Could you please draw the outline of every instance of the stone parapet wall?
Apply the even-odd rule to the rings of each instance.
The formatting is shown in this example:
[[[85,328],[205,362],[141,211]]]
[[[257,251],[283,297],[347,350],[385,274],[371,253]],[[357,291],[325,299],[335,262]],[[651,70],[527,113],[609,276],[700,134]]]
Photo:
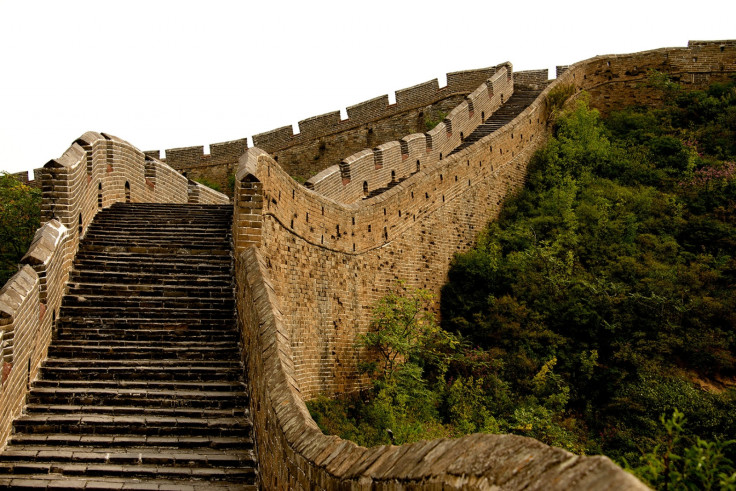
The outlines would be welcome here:
[[[35,179],[35,175],[42,169],[34,169],[34,179],[29,179],[29,175],[28,171],[23,171],[10,174],[22,183],[31,187],[40,188],[40,180]]]
[[[550,82],[548,79],[548,69],[541,69],[539,70],[531,70],[514,72],[513,76],[514,78],[514,86],[536,89],[542,89]]]
[[[238,305],[251,373],[252,406],[263,480],[268,487],[318,488],[369,487],[380,489],[400,489],[417,486],[449,486],[553,489],[556,483],[567,489],[645,489],[628,474],[602,464],[583,473],[589,481],[577,481],[578,472],[566,463],[591,461],[578,457],[561,464],[553,454],[539,458],[527,453],[536,445],[509,437],[467,437],[454,444],[446,459],[432,460],[434,453],[448,449],[442,441],[365,450],[346,441],[321,435],[302,404],[320,393],[330,395],[358,389],[365,383],[355,369],[361,354],[354,348],[356,335],[367,331],[371,308],[397,278],[437,293],[445,282],[452,254],[471,248],[481,227],[497,216],[503,199],[522,186],[531,155],[549,136],[549,94],[555,87],[571,84],[576,98],[584,90],[592,95],[592,104],[605,112],[632,103],[660,103],[661,93],[643,86],[652,70],[661,70],[690,87],[701,87],[710,81],[723,80],[736,71],[734,42],[705,42],[685,48],[662,49],[628,55],[601,56],[569,66],[527,109],[504,127],[451,157],[431,162],[394,187],[370,199],[351,202],[339,195],[325,196],[297,184],[265,150],[251,149],[241,158],[236,178],[234,233],[237,261]],[[379,152],[361,151],[343,162],[351,182],[358,173],[375,170],[378,155],[396,164],[421,138],[412,134],[403,140],[379,146]],[[524,483],[496,474],[496,470],[525,468],[516,459],[521,455],[531,455],[525,462],[548,462],[541,468],[561,470],[555,478],[532,472]],[[326,180],[335,173],[328,169],[320,177]],[[462,119],[449,119],[451,125],[463,124]],[[472,472],[462,466],[473,460]]]
[[[303,399],[294,369],[290,329],[284,325],[282,308],[265,259],[255,247],[249,247],[236,256],[236,279],[239,286],[237,301],[238,315],[246,349],[244,354],[250,380],[251,404],[253,408],[260,476],[264,489],[286,489],[297,490],[320,489],[388,490],[411,489],[450,489],[565,490],[574,489],[599,490],[610,489],[644,490],[649,489],[604,456],[582,457],[541,443],[534,439],[511,435],[492,435],[476,434],[457,439],[440,439],[399,446],[362,447],[334,436],[323,435],[310,416]]]
[[[46,355],[73,261],[81,238],[99,210],[120,201],[178,203],[229,203],[227,196],[195,183],[190,187],[186,178],[164,163],[153,159],[123,140],[103,133],[88,132],[75,141],[60,158],[51,160],[36,175],[42,189],[41,224],[28,251],[21,261],[22,267],[0,291],[0,351],[2,358],[2,374],[0,380],[0,449],[6,444],[12,428],[12,421],[20,414],[30,383],[35,377]]]
[[[599,56],[565,67],[555,84],[565,83],[574,85],[578,92],[585,90],[591,97],[591,105],[605,114],[612,110],[632,105],[655,105],[661,103],[662,93],[660,89],[648,86],[647,82],[652,71],[667,73],[673,81],[680,83],[687,90],[704,88],[713,82],[729,80],[729,76],[736,72],[736,46],[733,41],[690,41],[687,48],[664,48],[631,54]]]
[[[407,134],[424,130],[425,118],[433,118],[442,113],[448,113],[482,82],[504,67],[512,68],[509,62],[494,67],[447,73],[447,86],[440,88],[437,79],[395,91],[396,102],[390,105],[388,94],[347,107],[347,119],[342,119],[339,110],[301,120],[298,124],[299,133],[294,134],[291,124],[255,135],[251,139],[254,145],[271,153],[290,175],[306,179],[332,165],[336,165],[348,155],[366,147],[374,147],[389,141],[396,140]],[[235,171],[239,158],[248,147],[246,138],[234,141],[210,144],[210,154],[205,154],[203,146],[167,149],[163,160],[192,179],[204,178],[219,185],[224,190],[230,192],[228,179]],[[144,152],[151,157],[161,160],[161,150]]]
[[[237,175],[233,234],[237,250],[253,245],[259,247],[267,258],[276,289],[284,307],[284,322],[291,330],[294,347],[294,366],[303,396],[308,399],[320,393],[332,394],[359,389],[365,382],[357,376],[358,353],[355,349],[355,336],[368,330],[371,307],[398,278],[412,286],[426,288],[437,294],[444,283],[452,255],[471,247],[479,230],[498,213],[503,197],[522,186],[530,154],[543,142],[547,131],[545,102],[524,111],[509,125],[462,151],[440,161],[439,152],[430,155],[421,170],[387,191],[367,200],[345,203],[311,191],[290,178],[268,153],[257,148],[249,149],[243,157]],[[400,142],[383,145],[386,155],[393,153],[396,164],[401,161]]]
[[[324,170],[306,182],[306,187],[340,202],[349,203],[362,199],[372,191],[390,186],[421,170],[423,166],[431,165],[446,156],[480,125],[487,118],[501,106],[504,100],[508,100],[513,93],[513,84],[509,67],[503,67],[486,81],[482,83],[462,102],[449,112],[442,122],[427,133],[417,133],[406,136],[397,141],[387,142],[372,149],[365,149],[347,157],[339,164]]]
[[[0,444],[4,444],[11,433],[13,419],[19,415],[25,400],[31,373],[35,372],[44,357],[39,356],[45,349],[38,345],[37,339],[47,337],[48,333],[44,332],[39,337],[40,321],[42,314],[39,299],[40,281],[32,267],[25,265],[0,290],[0,351],[2,358],[2,368],[0,374]]]

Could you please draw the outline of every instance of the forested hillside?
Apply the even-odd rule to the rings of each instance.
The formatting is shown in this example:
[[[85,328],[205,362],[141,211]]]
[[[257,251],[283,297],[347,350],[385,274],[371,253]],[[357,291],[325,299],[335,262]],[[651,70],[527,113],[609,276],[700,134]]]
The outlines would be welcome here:
[[[602,453],[637,469],[638,475],[657,488],[690,483],[697,487],[736,485],[733,464],[736,448],[728,443],[736,435],[736,84],[715,84],[705,91],[687,92],[657,73],[648,82],[661,90],[666,103],[660,108],[628,108],[603,118],[582,99],[567,103],[554,119],[554,136],[532,161],[525,190],[505,202],[501,217],[482,232],[476,248],[455,258],[441,298],[441,328],[424,310],[430,300],[424,292],[407,291],[401,285],[375,309],[375,332],[358,340],[376,354],[365,369],[374,375],[375,389],[340,401],[318,400],[310,406],[322,428],[367,445],[477,432],[509,432],[528,436],[579,453]]]

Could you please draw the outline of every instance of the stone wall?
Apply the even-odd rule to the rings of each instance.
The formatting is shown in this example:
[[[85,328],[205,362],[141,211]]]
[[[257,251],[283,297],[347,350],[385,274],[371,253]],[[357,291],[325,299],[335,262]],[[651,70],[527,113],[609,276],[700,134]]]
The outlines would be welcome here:
[[[543,69],[541,70],[532,70],[516,72],[514,74],[514,85],[518,87],[524,87],[536,89],[542,89],[550,82],[548,79],[548,69]]]
[[[511,435],[491,435],[477,434],[457,439],[441,439],[400,446],[362,447],[334,436],[323,435],[308,413],[295,375],[290,330],[283,324],[284,312],[269,274],[268,262],[255,247],[249,247],[236,257],[237,307],[247,349],[244,354],[250,380],[251,403],[256,431],[260,474],[263,488],[299,490],[316,489],[392,490],[407,489],[543,490],[547,491],[578,489],[594,490],[610,489],[643,490],[649,489],[604,456],[580,457],[558,448],[550,447],[530,438]]]
[[[397,140],[405,135],[425,131],[425,118],[435,119],[442,113],[447,114],[483,81],[503,67],[510,67],[509,62],[495,67],[448,73],[446,87],[440,88],[437,79],[396,91],[396,103],[389,104],[388,94],[346,108],[347,118],[342,120],[338,110],[303,120],[298,123],[299,133],[294,134],[291,126],[285,126],[252,136],[252,140],[256,146],[270,152],[290,175],[305,179],[332,165],[338,164],[344,157],[365,147],[374,147],[390,141]],[[198,146],[165,150],[165,162],[192,179],[204,178],[219,185],[224,192],[231,193],[228,177],[234,173],[239,158],[247,148],[247,139],[210,144],[210,154],[204,154],[203,146]],[[155,150],[146,152],[150,157],[160,158],[161,151]]]
[[[646,82],[652,70],[668,73],[674,81],[679,82],[687,90],[707,87],[712,82],[729,80],[729,76],[736,71],[736,40],[724,41],[690,41],[687,48],[664,48],[628,55],[610,55],[600,56],[569,66],[559,79],[575,85],[579,91],[585,89],[591,96],[591,105],[599,109],[604,114],[614,109],[631,105],[651,105],[660,103],[662,94],[659,90],[647,86]]]
[[[285,308],[284,322],[291,329],[295,368],[303,396],[308,399],[320,393],[331,394],[358,389],[362,384],[357,375],[358,354],[354,347],[356,334],[367,331],[371,307],[397,279],[406,280],[410,286],[427,288],[437,294],[444,283],[452,255],[471,247],[479,230],[496,215],[505,195],[523,184],[528,158],[547,133],[545,106],[543,102],[528,109],[503,129],[458,153],[440,160],[440,152],[429,153],[422,168],[400,184],[370,199],[343,203],[300,186],[265,152],[256,148],[248,150],[242,159],[237,177],[239,193],[235,196],[234,235],[239,250],[248,245],[259,246],[267,259],[278,294]],[[449,136],[443,127],[438,133],[450,141],[447,151],[460,143],[459,135]],[[467,121],[467,107],[462,103],[464,113],[456,121]]]
[[[195,183],[188,183],[187,179],[162,162],[146,157],[141,151],[119,138],[102,133],[87,132],[75,141],[60,158],[49,161],[36,176],[42,187],[41,225],[21,262],[22,268],[0,290],[0,355],[2,359],[2,371],[0,377],[0,448],[4,447],[11,432],[13,419],[19,416],[31,381],[36,377],[41,362],[45,359],[71,267],[81,238],[98,211],[120,201],[145,202],[208,202],[228,203],[228,197]]]
[[[29,179],[29,173],[26,171],[19,172],[10,174],[20,182],[26,185],[37,188],[40,187],[40,181],[36,179]],[[42,169],[34,169],[34,176],[39,173]]]
[[[399,140],[385,143],[373,149],[366,149],[345,158],[340,163],[324,170],[306,182],[306,187],[323,195],[344,203],[348,203],[362,199],[372,191],[388,187],[420,171],[422,167],[441,160],[460,144],[463,139],[496,110],[513,94],[513,84],[510,69],[502,66],[492,77],[482,83],[459,104],[449,112],[441,123],[426,133],[416,133],[405,136]]]
[[[571,84],[579,95],[583,89],[593,95],[593,105],[606,111],[632,103],[657,103],[661,94],[642,86],[651,68],[664,71],[693,88],[736,72],[736,46],[729,42],[691,43],[688,47],[592,58],[568,67],[532,105],[506,126],[453,156],[431,161],[395,187],[370,199],[355,201],[322,195],[298,185],[267,152],[256,148],[248,150],[240,162],[236,178],[234,233],[238,263],[238,305],[251,373],[252,405],[262,474],[265,485],[332,488],[346,485],[394,489],[424,484],[477,487],[489,486],[549,488],[571,475],[565,486],[590,489],[635,488],[639,483],[614,480],[631,478],[620,470],[591,469],[588,482],[575,481],[576,471],[551,457],[531,456],[537,444],[508,437],[468,437],[451,450],[446,459],[433,460],[447,448],[443,441],[366,450],[334,437],[321,437],[302,404],[320,393],[329,395],[359,389],[363,383],[355,370],[360,354],[355,348],[355,336],[367,330],[371,307],[397,278],[437,293],[445,281],[451,257],[473,245],[477,232],[498,213],[503,198],[521,186],[531,154],[548,137],[548,93],[558,85]],[[541,474],[529,473],[528,481],[516,482],[494,472],[522,468],[516,459],[521,455],[530,455],[526,463],[549,460],[547,469],[560,469],[560,480],[549,481]],[[498,450],[498,460],[474,458]],[[352,162],[370,158],[371,150],[358,153]],[[513,439],[513,451],[502,450]],[[462,466],[472,460],[472,472]]]

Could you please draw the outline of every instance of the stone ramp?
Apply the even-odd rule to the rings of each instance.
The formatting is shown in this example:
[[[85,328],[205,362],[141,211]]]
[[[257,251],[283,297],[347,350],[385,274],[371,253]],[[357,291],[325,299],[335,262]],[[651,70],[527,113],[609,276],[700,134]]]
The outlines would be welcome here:
[[[0,489],[257,489],[258,475],[238,333],[235,324],[231,242],[231,206],[209,205],[116,204],[98,214],[82,242],[59,315],[53,341],[38,380],[33,383],[23,415],[15,421],[11,442],[0,455]]]

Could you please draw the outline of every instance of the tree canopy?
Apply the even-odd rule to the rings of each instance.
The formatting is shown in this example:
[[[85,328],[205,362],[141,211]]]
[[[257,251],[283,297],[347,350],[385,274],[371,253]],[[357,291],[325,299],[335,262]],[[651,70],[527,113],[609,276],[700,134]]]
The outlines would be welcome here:
[[[41,193],[39,189],[26,185],[8,173],[0,173],[0,284],[4,284],[17,270],[17,263],[26,252],[40,223],[40,213]]]

